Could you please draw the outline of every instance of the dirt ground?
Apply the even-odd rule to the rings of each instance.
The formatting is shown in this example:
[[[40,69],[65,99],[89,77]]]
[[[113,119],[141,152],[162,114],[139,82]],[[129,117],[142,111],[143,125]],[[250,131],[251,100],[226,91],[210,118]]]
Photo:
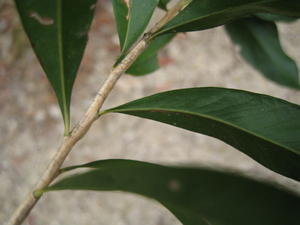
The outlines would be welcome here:
[[[5,221],[36,182],[61,141],[63,127],[59,110],[53,93],[37,61],[20,26],[13,4],[7,0],[0,0],[0,160],[0,225]],[[203,165],[215,167],[237,168],[245,173],[263,178],[272,179],[281,184],[300,189],[300,184],[282,177],[259,165],[248,157],[216,139],[155,122],[122,115],[107,115],[95,123],[86,137],[74,149],[64,165],[69,165],[110,158],[125,158],[172,165],[185,164]],[[142,77],[123,76],[120,80],[106,103],[105,107],[115,106],[124,102],[165,90],[190,87],[216,86],[242,89],[271,95],[300,104],[300,92],[279,86],[267,80],[242,60],[221,26],[207,31],[178,35],[175,39],[160,55],[161,69],[153,74]],[[170,225],[180,224],[175,217],[155,201],[131,194],[115,192],[77,192],[64,191],[45,194],[23,225]],[[111,66],[118,55],[118,40],[114,26],[111,8],[107,1],[99,1],[96,18],[93,24],[90,39],[74,89],[72,103],[72,121],[77,121],[85,111],[102,82],[110,71]],[[282,36],[282,43],[289,54],[300,64],[300,22],[289,24],[280,24],[279,29]]]

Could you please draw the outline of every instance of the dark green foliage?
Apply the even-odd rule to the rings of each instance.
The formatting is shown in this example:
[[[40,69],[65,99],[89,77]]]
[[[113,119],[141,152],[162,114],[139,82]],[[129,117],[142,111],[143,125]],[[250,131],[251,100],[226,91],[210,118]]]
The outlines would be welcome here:
[[[70,115],[70,104],[73,84],[83,55],[87,40],[87,35],[93,17],[96,0],[15,0],[24,28],[28,36],[34,50],[56,94],[63,116],[65,123],[65,129],[66,135],[69,131]]]
[[[159,69],[159,65],[157,57],[158,57],[158,51],[170,42],[175,35],[176,34],[167,34],[155,38],[149,46],[137,59],[126,72],[133,75],[144,75],[153,72],[158,69]]]
[[[224,0],[220,1],[202,0],[194,0],[172,20],[157,33],[160,34],[170,32],[182,32],[195,31],[207,29],[225,24],[236,19],[249,15],[261,12],[277,14],[281,15],[299,17],[300,15],[300,2],[293,0]]]
[[[255,15],[257,17],[264,20],[276,22],[283,22],[288,23],[295,22],[298,18],[293,17],[289,17],[285,16],[277,15],[266,13],[259,13]]]
[[[157,200],[171,211],[185,225],[299,225],[300,200],[299,196],[275,185],[251,179],[247,177],[223,171],[201,168],[170,167],[129,160],[106,160],[65,168],[62,172],[84,167],[93,168],[87,172],[66,177],[44,190],[37,190],[38,195],[42,191],[65,190],[126,191],[146,196]],[[123,113],[162,122],[177,127],[215,137],[236,148],[263,165],[281,174],[300,181],[300,106],[269,96],[238,90],[219,88],[189,88],[161,93],[147,97],[104,111],[100,115],[111,112]],[[137,59],[126,72],[135,75],[149,74],[159,68],[157,56],[160,49],[170,42],[177,32],[199,31],[226,24],[226,28],[233,41],[241,46],[241,54],[247,61],[268,78],[282,85],[299,89],[299,77],[297,65],[284,52],[281,47],[275,21],[293,21],[300,16],[300,0],[193,0],[163,27],[153,34],[145,33],[146,28],[149,23],[154,11],[158,7],[165,10],[170,0],[112,0],[121,50],[121,54],[116,64],[120,62],[143,35],[147,35],[148,47]],[[35,52],[56,94],[65,122],[65,134],[69,134],[70,114],[70,104],[73,84],[87,41],[87,34],[93,17],[96,0],[15,0],[23,25]]]
[[[112,0],[113,4],[114,12],[116,20],[117,27],[120,43],[122,55],[123,55],[127,52],[143,33],[147,26],[152,16],[154,10],[157,6],[159,0],[146,0],[148,1],[133,0],[129,1],[128,6],[124,0]]]
[[[90,167],[94,169],[84,173],[71,176],[65,178],[46,189],[47,191],[56,190],[82,190],[105,191],[123,191],[135,193],[155,199],[167,208],[185,225],[209,225],[207,224],[220,225],[281,225],[285,224],[292,225],[297,225],[299,216],[300,206],[300,198],[296,195],[267,183],[261,182],[245,177],[231,173],[202,168],[187,168],[169,167],[135,161],[123,160],[106,160],[93,162],[79,167]]]
[[[286,55],[281,46],[276,25],[275,23],[252,17],[253,18],[242,19],[226,25],[226,30],[233,42],[239,45],[241,49],[240,52],[243,58],[268,78],[282,85],[298,89],[300,88],[299,73],[296,63],[291,58]]]
[[[300,106],[272,97],[238,90],[219,88],[192,88],[188,89],[175,90],[154,95],[137,100],[106,111],[107,112],[118,112],[150,119],[162,122],[192,131],[202,133],[219,139],[229,144],[243,152],[265,166],[275,171],[292,178],[300,180]]]

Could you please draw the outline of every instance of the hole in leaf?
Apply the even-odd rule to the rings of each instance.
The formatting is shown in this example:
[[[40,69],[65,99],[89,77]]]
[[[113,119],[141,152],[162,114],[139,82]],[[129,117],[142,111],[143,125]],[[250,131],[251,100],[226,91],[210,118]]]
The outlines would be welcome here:
[[[181,187],[181,185],[180,181],[177,180],[177,179],[173,179],[169,181],[168,186],[169,190],[173,192],[177,192],[180,191]]]
[[[42,25],[52,25],[54,24],[54,20],[53,19],[48,17],[44,17],[40,16],[37,12],[30,12],[29,14],[29,18],[30,17],[34,19]]]
[[[131,0],[123,0],[126,5],[126,6],[128,9],[128,13],[126,17],[127,20],[129,20],[130,8],[130,2],[129,1]]]

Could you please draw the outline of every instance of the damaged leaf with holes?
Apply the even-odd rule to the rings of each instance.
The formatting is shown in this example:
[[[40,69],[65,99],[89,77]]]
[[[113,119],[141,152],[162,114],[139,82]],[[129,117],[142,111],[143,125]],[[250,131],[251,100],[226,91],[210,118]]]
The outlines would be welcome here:
[[[34,51],[40,62],[55,92],[63,116],[65,127],[65,134],[69,134],[70,120],[70,105],[72,89],[88,38],[88,33],[95,9],[96,0],[42,0],[15,0],[17,8],[19,12],[22,23],[30,41]]]

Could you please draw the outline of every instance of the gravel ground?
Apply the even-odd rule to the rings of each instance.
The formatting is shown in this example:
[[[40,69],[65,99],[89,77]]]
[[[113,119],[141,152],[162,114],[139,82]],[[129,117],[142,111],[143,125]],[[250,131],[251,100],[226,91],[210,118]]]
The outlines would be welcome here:
[[[62,137],[62,123],[60,113],[53,93],[22,31],[11,1],[0,0],[0,160],[0,224],[7,220],[9,216],[35,183],[54,153]],[[213,138],[175,128],[159,123],[121,115],[107,115],[95,123],[88,134],[75,148],[66,161],[65,165],[77,164],[99,159],[118,158],[134,159],[166,164],[191,164],[238,169],[247,174],[274,180],[279,183],[300,189],[299,183],[282,177],[259,165],[248,157],[220,141]],[[161,69],[151,75],[142,77],[123,76],[116,86],[104,107],[114,106],[124,102],[165,90],[188,87],[217,86],[242,89],[271,95],[300,104],[300,92],[281,87],[265,79],[241,59],[222,28],[217,28],[206,31],[179,35],[160,55]],[[116,192],[74,192],[64,191],[47,194],[38,204],[23,225],[82,225],[86,224],[93,225],[176,225],[181,223],[157,202],[136,195]],[[110,5],[106,4],[98,5],[96,19],[93,25],[87,50],[75,85],[72,103],[72,120],[77,121],[85,111],[105,77],[118,54],[118,42]],[[279,29],[282,36],[282,43],[288,53],[300,63],[300,51],[298,46],[300,42],[300,22],[291,24],[280,24]]]

